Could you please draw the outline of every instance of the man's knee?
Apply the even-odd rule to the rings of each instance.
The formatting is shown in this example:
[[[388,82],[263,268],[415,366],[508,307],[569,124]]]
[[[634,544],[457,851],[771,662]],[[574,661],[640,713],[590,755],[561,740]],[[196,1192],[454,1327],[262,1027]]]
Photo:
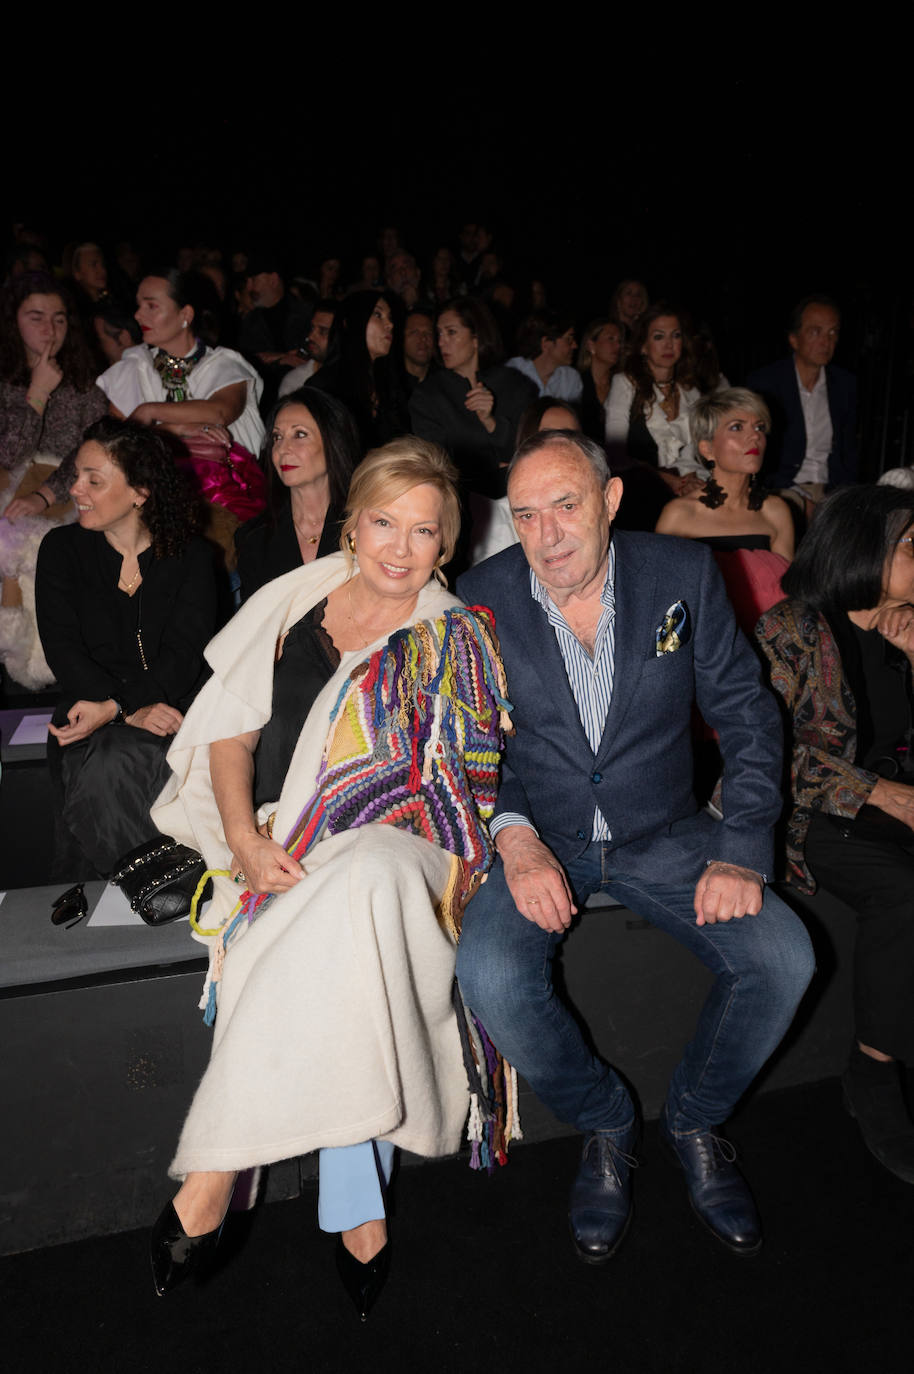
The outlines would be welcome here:
[[[761,965],[761,970],[771,985],[785,1001],[799,1002],[810,982],[815,971],[815,956],[807,930],[801,919],[778,897],[767,888],[762,911],[758,918],[743,918],[759,920],[763,937],[756,945],[756,958]]]
[[[484,1019],[488,1008],[530,1007],[550,993],[549,937],[519,914],[504,880],[501,865],[497,862],[486,882],[472,900],[465,912],[457,959],[457,976],[466,1003]]]

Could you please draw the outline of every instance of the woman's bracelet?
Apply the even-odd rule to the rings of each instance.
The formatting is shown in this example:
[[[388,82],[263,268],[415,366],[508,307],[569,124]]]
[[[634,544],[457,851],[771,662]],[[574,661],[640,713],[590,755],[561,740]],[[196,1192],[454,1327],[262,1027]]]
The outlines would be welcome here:
[[[43,412],[47,404],[48,400],[48,396],[42,396],[39,392],[37,395],[27,391],[26,398],[27,405],[29,404],[39,413]]]
[[[45,508],[48,509],[52,503],[44,494],[39,488],[34,494],[39,496],[43,500],[45,504]]]

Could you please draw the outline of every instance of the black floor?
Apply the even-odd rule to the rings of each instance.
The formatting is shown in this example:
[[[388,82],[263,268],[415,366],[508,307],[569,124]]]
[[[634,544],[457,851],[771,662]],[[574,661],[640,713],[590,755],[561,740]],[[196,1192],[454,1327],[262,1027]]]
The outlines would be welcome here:
[[[403,1170],[396,1185],[392,1276],[367,1324],[360,1326],[335,1278],[331,1240],[316,1229],[314,1196],[271,1205],[229,1222],[219,1269],[200,1287],[189,1285],[160,1300],[153,1295],[143,1232],[82,1242],[0,1260],[0,1360],[5,1371],[111,1371],[189,1374],[240,1371],[539,1371],[567,1369],[604,1374],[787,1374],[788,1370],[840,1374],[910,1374],[914,1367],[914,1189],[895,1180],[865,1154],[834,1081],[757,1098],[730,1124],[765,1219],[766,1247],[755,1260],[735,1259],[708,1237],[688,1210],[680,1175],[661,1158],[654,1123],[645,1130],[632,1230],[611,1265],[595,1270],[582,1265],[571,1251],[564,1202],[579,1150],[575,1138],[515,1148],[508,1167],[489,1180],[454,1161]]]

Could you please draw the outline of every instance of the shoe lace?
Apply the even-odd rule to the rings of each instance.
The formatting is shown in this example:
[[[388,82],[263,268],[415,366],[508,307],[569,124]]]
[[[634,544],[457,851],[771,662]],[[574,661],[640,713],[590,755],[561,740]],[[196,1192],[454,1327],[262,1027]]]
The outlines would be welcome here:
[[[639,1167],[639,1160],[619,1147],[608,1132],[595,1132],[588,1141],[584,1150],[584,1157],[589,1159],[601,1176],[613,1175],[617,1182],[621,1183],[619,1163],[624,1163],[631,1169]]]
[[[733,1165],[737,1158],[737,1151],[732,1142],[709,1131],[702,1139],[702,1145],[710,1146],[706,1150],[708,1164],[712,1170],[718,1168],[720,1164]]]

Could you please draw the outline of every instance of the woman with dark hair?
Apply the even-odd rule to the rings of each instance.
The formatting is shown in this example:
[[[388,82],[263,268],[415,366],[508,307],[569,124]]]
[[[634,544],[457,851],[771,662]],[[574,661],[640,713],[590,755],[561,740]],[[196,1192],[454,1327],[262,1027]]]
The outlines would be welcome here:
[[[859,486],[834,493],[822,504],[781,583],[788,598],[763,615],[755,632],[770,664],[771,682],[786,706],[792,749],[792,804],[787,823],[787,879],[803,893],[813,893],[818,883],[855,909],[858,921],[854,966],[854,1043],[843,1081],[846,1107],[857,1120],[866,1146],[885,1167],[905,1181],[914,1184],[914,1129],[899,1079],[899,1064],[914,1065],[914,694],[914,497],[910,491],[878,486]]]
[[[362,453],[405,433],[409,428],[404,388],[399,371],[399,359],[403,348],[392,348],[399,305],[395,297],[388,292],[359,292],[348,297],[337,310],[329,337],[327,361],[309,381],[309,385],[335,396],[353,416],[359,432]]]
[[[0,308],[0,470],[16,475],[22,463],[34,463],[37,454],[59,464],[30,496],[13,500],[3,513],[12,521],[23,515],[41,515],[52,506],[66,501],[73,473],[72,460],[86,427],[105,413],[107,403],[95,384],[90,354],[67,292],[44,273],[24,273],[12,278],[3,292]]]
[[[312,386],[305,386],[278,400],[267,420],[261,463],[267,475],[268,502],[266,511],[241,526],[235,535],[242,601],[275,577],[338,550],[341,525],[349,481],[360,455],[358,431],[350,414],[338,400]]]
[[[415,433],[445,446],[459,470],[465,489],[492,499],[505,495],[505,469],[513,453],[517,426],[524,409],[538,396],[535,386],[515,369],[500,365],[501,343],[493,317],[487,307],[473,297],[455,298],[444,306],[437,318],[438,348],[444,368],[428,376],[413,392],[409,407]]]
[[[524,411],[518,426],[515,442],[515,452],[534,434],[546,430],[568,430],[582,432],[581,418],[578,409],[573,403],[542,395]]]
[[[576,366],[581,375],[583,385],[580,400],[581,424],[584,433],[602,445],[605,435],[605,407],[612,379],[619,367],[622,348],[622,328],[616,320],[603,317],[591,321],[583,331]]]
[[[261,512],[264,505],[264,479],[255,459],[264,435],[258,405],[263,383],[257,373],[239,353],[221,346],[211,347],[199,334],[212,284],[197,273],[171,271],[146,276],[138,287],[136,316],[145,343],[125,350],[121,360],[99,376],[98,384],[109,398],[111,413],[150,425],[163,425],[182,442],[176,457],[193,473],[193,484],[207,506],[206,534],[223,548],[230,570],[234,559],[233,535],[239,523]]]
[[[50,531],[39,552],[36,585],[38,626],[47,660],[62,690],[50,727],[48,757],[62,825],[56,876],[72,878],[73,842],[96,873],[109,874],[124,854],[156,835],[148,810],[169,775],[164,752],[206,675],[203,650],[215,628],[216,596],[211,549],[194,534],[196,505],[174,463],[165,438],[143,425],[106,416],[90,427],[76,457],[72,493],[79,523]]]
[[[606,445],[611,460],[620,453],[654,468],[677,496],[699,490],[706,476],[692,444],[689,429],[689,413],[700,394],[695,385],[690,340],[681,315],[665,303],[657,303],[637,319],[623,372],[614,375],[606,403]]]
[[[106,398],[95,385],[90,356],[69,296],[49,275],[28,271],[12,278],[4,290],[0,307],[0,515],[0,578],[4,584],[0,609],[0,656],[14,680],[35,691],[54,681],[40,647],[34,616],[34,576],[38,547],[49,527],[71,517],[68,493],[73,477],[73,459],[86,427],[106,413]]]
[[[169,271],[146,276],[138,287],[136,317],[143,335],[144,344],[125,350],[121,360],[99,376],[98,384],[108,397],[112,413],[148,424],[163,424],[184,439],[227,429],[232,440],[252,455],[258,453],[264,432],[257,406],[262,387],[258,374],[238,353],[223,347],[212,348],[199,338],[193,324],[201,302],[194,298],[197,274]]]

